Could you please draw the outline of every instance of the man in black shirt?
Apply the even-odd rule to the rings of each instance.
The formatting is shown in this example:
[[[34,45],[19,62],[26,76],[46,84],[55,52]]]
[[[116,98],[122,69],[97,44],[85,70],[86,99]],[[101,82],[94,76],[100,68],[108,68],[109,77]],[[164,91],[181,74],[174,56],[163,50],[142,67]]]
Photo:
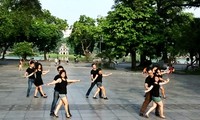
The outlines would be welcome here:
[[[27,93],[26,97],[29,97],[30,91],[32,87],[32,83],[33,84],[35,79],[34,72],[35,72],[34,63],[33,61],[30,61],[29,66],[27,69],[25,73],[25,77],[28,78],[28,86]]]
[[[144,116],[144,114],[148,106],[152,99],[152,97],[151,90],[149,93],[148,91],[145,95],[145,99],[140,110],[140,116]],[[152,85],[153,85],[155,80],[154,79],[154,75],[152,69],[148,68],[147,71],[148,75],[145,80],[145,85],[144,85],[146,90]],[[155,116],[159,116],[159,110],[157,106],[156,110],[155,114],[157,115]]]
[[[54,115],[54,111],[56,106],[56,104],[59,98],[59,94],[58,89],[59,91],[59,85],[57,84],[55,84],[54,90],[54,94],[52,103],[51,107],[50,114],[52,117]],[[58,66],[57,68],[58,74],[61,70],[64,70],[63,66]],[[61,75],[57,74],[54,78],[55,81],[61,77],[59,76]]]
[[[59,98],[59,91],[58,93],[59,89],[59,83],[57,84],[55,84],[54,90],[54,94],[52,103],[50,112],[50,116],[54,116],[54,111],[56,107],[57,102]],[[58,73],[63,70],[64,70],[63,66],[58,66],[57,69]],[[54,81],[58,80],[60,77],[60,75],[58,74],[54,77]],[[70,112],[69,106],[68,104],[68,109],[70,116],[72,116]]]
[[[98,77],[98,71],[96,65],[97,64],[92,64],[92,69],[90,73],[91,73],[91,85],[86,94],[86,98],[88,98],[89,95],[94,86],[95,86],[97,77]],[[100,98],[104,98],[102,96],[102,92],[100,89],[99,96]]]

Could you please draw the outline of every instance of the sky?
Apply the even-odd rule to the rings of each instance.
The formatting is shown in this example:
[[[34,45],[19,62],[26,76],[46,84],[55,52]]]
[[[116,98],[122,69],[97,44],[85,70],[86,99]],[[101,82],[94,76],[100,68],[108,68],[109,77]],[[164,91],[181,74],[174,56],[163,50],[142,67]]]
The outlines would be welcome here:
[[[113,4],[114,6],[114,1],[112,0],[40,0],[40,2],[42,6],[43,9],[46,9],[50,11],[52,15],[62,19],[66,19],[69,25],[73,25],[74,22],[79,20],[80,15],[84,15],[88,16],[92,18],[97,18],[97,16],[106,16],[108,11],[110,11],[112,6]]]
[[[69,25],[73,25],[74,22],[79,20],[80,15],[85,15],[95,19],[96,18],[100,15],[101,16],[107,16],[107,12],[111,10],[112,5],[114,5],[114,0],[40,0],[41,4],[43,9],[46,9],[50,11],[52,15],[62,19],[66,19]],[[193,9],[185,10],[187,12],[191,12],[193,13],[195,17],[200,17],[200,8],[195,8],[197,9],[191,8]]]

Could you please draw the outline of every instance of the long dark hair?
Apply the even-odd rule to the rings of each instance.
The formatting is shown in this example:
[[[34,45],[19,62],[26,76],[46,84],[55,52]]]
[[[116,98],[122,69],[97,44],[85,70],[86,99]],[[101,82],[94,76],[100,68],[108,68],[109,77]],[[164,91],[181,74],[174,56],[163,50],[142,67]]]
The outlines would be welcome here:
[[[61,75],[64,71],[65,75],[64,79],[67,79],[67,74],[65,70],[61,70],[59,73],[59,74],[62,79]]]
[[[43,68],[41,63],[35,62],[35,69],[38,70],[40,64],[41,68],[40,68],[42,72],[43,70]]]

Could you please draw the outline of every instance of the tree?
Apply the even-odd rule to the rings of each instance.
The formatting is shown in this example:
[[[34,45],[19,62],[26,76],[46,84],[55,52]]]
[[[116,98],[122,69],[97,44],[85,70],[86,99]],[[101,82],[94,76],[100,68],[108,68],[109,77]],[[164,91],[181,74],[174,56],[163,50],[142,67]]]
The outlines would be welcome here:
[[[1,9],[0,13],[1,17],[0,18],[0,22],[4,24],[0,24],[0,43],[3,53],[2,59],[4,59],[4,56],[8,48],[12,46],[14,43],[28,40],[30,35],[30,29],[32,19],[40,15],[41,11],[41,7],[39,1],[37,0],[31,0],[33,1],[25,0],[4,0],[0,1],[0,9]]]
[[[95,41],[95,37],[93,36],[97,33],[96,32],[95,20],[91,18],[84,15],[81,15],[79,19],[79,21],[76,21],[73,26],[71,36],[69,38],[69,43],[71,43],[74,47],[76,51],[74,52],[77,54],[82,54],[86,56],[87,57],[89,57],[91,52],[92,52],[94,47]]]
[[[157,26],[157,21],[154,20],[156,19],[160,20],[159,19],[157,15],[155,13],[155,8],[151,7],[150,8],[151,4],[149,3],[138,1],[134,4],[136,4],[134,8],[129,7],[129,6],[122,3],[118,4],[114,6],[114,10],[109,12],[107,18],[108,23],[106,27],[104,29],[104,33],[108,35],[109,37],[106,44],[110,46],[109,47],[114,49],[113,53],[111,54],[115,53],[115,56],[122,56],[126,54],[131,53],[132,63],[132,68],[133,70],[136,66],[136,52],[140,52],[139,49],[142,51],[142,49],[144,49],[146,44],[150,44],[150,45],[154,44],[155,37],[152,35],[155,30]],[[145,49],[146,51],[149,49]]]
[[[55,17],[51,15],[49,11],[44,10],[44,17],[37,19],[36,18],[32,20],[32,25],[30,29],[31,29],[31,35],[29,39],[31,43],[32,41],[36,47],[37,45],[38,50],[42,52],[44,52],[44,60],[48,59],[47,58],[46,53],[52,51],[50,50],[54,50],[57,46],[57,43],[60,41],[63,36],[62,30],[65,30],[68,26],[67,22],[66,21]]]
[[[197,62],[198,64],[199,59],[198,57],[195,61],[193,58],[195,56],[199,56],[200,54],[200,40],[199,42],[200,32],[199,28],[200,26],[200,18],[194,18],[194,19],[189,16],[187,17],[190,17],[190,19],[189,19],[185,22],[184,26],[182,26],[180,30],[182,31],[181,33],[181,37],[180,35],[178,40],[177,38],[177,42],[176,46],[181,53],[189,53],[190,57],[189,55],[191,62],[190,62],[191,64],[189,65],[193,66],[194,62]],[[186,70],[188,67],[187,65],[187,67]]]
[[[18,56],[24,58],[22,59],[26,60],[27,56],[33,56],[34,55],[33,48],[32,50],[33,46],[32,43],[25,42],[22,42],[14,44],[13,49],[13,53]]]
[[[131,53],[132,57],[132,68],[135,68],[135,54],[137,50],[141,55],[141,61],[145,61],[146,56],[152,57],[153,55],[162,56],[162,59],[166,62],[168,58],[167,58],[169,47],[174,46],[175,40],[171,37],[173,34],[171,29],[175,24],[179,25],[178,22],[181,23],[178,19],[182,10],[186,7],[190,7],[194,6],[197,7],[200,5],[200,1],[196,0],[190,1],[192,0],[182,0],[178,1],[174,0],[169,1],[155,0],[143,0],[145,1],[137,0],[115,0],[115,5],[113,11],[109,12],[108,19],[109,23],[107,28],[105,30],[110,36],[108,43],[113,46],[109,48],[115,48],[115,52],[117,49],[122,52],[126,50]],[[120,52],[117,52],[118,55]]]

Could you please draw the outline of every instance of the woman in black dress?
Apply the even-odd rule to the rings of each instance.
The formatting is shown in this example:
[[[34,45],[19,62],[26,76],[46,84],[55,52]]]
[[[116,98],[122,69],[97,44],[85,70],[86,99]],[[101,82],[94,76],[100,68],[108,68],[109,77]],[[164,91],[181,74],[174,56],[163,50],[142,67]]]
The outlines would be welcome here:
[[[34,98],[38,98],[37,95],[39,89],[41,93],[44,98],[47,98],[46,94],[44,94],[42,87],[43,83],[42,76],[43,75],[47,74],[49,71],[50,70],[46,71],[43,71],[42,64],[41,63],[37,63],[35,67],[36,67],[35,73],[36,79],[35,78],[35,83],[34,83],[36,87],[35,90]]]

